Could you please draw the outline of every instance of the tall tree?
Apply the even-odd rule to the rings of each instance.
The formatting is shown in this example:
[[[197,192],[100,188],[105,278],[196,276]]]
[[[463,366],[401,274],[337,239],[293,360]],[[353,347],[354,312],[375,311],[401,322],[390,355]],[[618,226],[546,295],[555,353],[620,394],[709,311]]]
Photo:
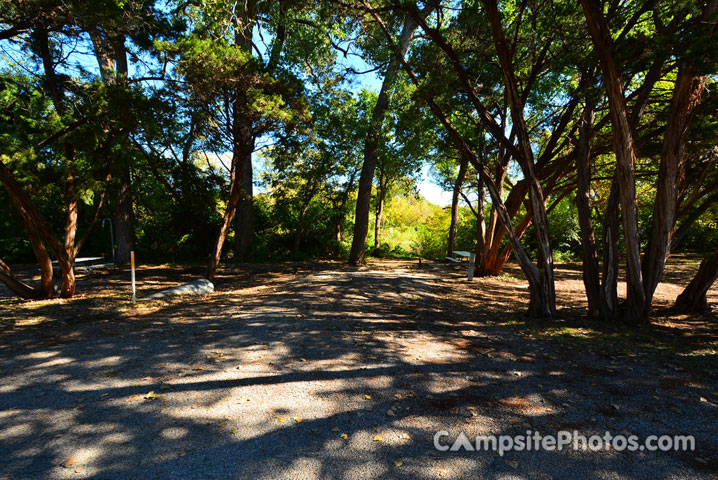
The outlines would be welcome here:
[[[398,48],[392,54],[385,72],[381,88],[369,122],[364,148],[364,157],[359,182],[357,198],[353,239],[348,261],[352,265],[357,265],[363,262],[369,225],[369,216],[373,181],[379,152],[382,127],[386,113],[390,106],[390,96],[395,84],[401,65],[401,61],[409,49],[414,33],[418,26],[415,18],[407,14],[404,19],[398,41]],[[429,15],[428,9],[418,15],[423,16]]]

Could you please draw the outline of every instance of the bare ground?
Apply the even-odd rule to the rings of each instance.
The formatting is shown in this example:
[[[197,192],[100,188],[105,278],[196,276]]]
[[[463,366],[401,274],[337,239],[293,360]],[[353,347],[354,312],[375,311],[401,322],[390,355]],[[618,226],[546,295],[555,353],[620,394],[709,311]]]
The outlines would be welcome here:
[[[714,478],[718,467],[718,322],[715,314],[699,317],[675,316],[667,308],[698,266],[693,259],[680,259],[672,265],[659,289],[653,326],[638,330],[619,329],[581,320],[584,296],[578,265],[559,265],[557,290],[562,319],[538,325],[522,317],[529,295],[517,269],[510,266],[502,277],[465,280],[463,266],[397,261],[377,261],[357,270],[333,263],[232,266],[222,269],[215,294],[128,305],[129,275],[123,271],[99,271],[81,280],[79,296],[69,301],[19,302],[0,292],[0,479],[81,478],[266,479],[329,478]],[[520,435],[529,430],[548,435],[564,429],[582,434],[636,434],[642,441],[650,435],[694,435],[695,452],[647,452],[585,451],[440,452],[433,447],[434,432],[448,430],[448,443],[459,435]],[[137,274],[142,295],[197,278],[202,268],[144,267]],[[715,305],[718,295],[714,288],[709,299]]]

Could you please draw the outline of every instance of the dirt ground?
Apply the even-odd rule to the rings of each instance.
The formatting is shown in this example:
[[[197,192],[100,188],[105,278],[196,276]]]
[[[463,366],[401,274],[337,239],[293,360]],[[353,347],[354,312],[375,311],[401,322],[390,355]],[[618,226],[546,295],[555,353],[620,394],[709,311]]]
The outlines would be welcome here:
[[[655,314],[650,328],[625,329],[583,320],[584,297],[579,264],[557,266],[558,319],[538,324],[522,316],[528,301],[527,285],[514,265],[500,277],[465,280],[465,267],[431,262],[373,260],[367,267],[352,268],[333,262],[226,266],[219,273],[214,294],[129,304],[129,272],[121,270],[99,270],[79,278],[79,294],[71,300],[21,302],[0,291],[0,479],[91,478],[255,479],[340,478],[714,478],[718,467],[718,315],[677,316],[668,307],[698,267],[696,258],[675,258],[657,292]],[[470,440],[479,435],[520,435],[529,431],[548,435],[570,430],[586,436],[608,432],[618,435],[694,435],[696,450],[683,452],[549,450],[443,452],[434,448],[434,434],[445,429],[449,445],[462,431]],[[144,266],[138,272],[139,297],[200,277],[202,267]],[[718,289],[712,289],[708,302],[718,304]]]

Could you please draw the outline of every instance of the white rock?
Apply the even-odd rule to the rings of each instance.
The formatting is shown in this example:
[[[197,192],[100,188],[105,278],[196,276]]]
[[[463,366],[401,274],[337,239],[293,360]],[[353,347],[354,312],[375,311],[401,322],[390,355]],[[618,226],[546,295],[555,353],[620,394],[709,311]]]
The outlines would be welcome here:
[[[214,291],[214,287],[213,283],[206,279],[199,279],[180,286],[167,289],[148,296],[141,299],[142,300],[158,299],[171,296],[190,294],[199,294],[210,293]]]

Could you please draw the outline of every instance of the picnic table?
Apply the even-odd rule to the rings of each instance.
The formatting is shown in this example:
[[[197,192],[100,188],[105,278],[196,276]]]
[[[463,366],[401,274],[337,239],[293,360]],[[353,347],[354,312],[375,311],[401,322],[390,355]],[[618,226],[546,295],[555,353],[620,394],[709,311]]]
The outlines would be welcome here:
[[[468,259],[469,266],[468,273],[468,279],[470,282],[473,278],[474,271],[475,253],[470,252],[466,251],[462,251],[452,250],[454,257],[451,257],[447,256],[446,259],[452,262],[461,263],[462,259]],[[459,257],[458,259],[455,257]]]
[[[90,270],[96,268],[114,265],[111,263],[107,263],[95,264],[96,261],[104,260],[104,257],[98,256],[100,257],[79,257],[75,259],[74,265],[77,270]],[[52,261],[53,267],[58,265],[58,260]]]

